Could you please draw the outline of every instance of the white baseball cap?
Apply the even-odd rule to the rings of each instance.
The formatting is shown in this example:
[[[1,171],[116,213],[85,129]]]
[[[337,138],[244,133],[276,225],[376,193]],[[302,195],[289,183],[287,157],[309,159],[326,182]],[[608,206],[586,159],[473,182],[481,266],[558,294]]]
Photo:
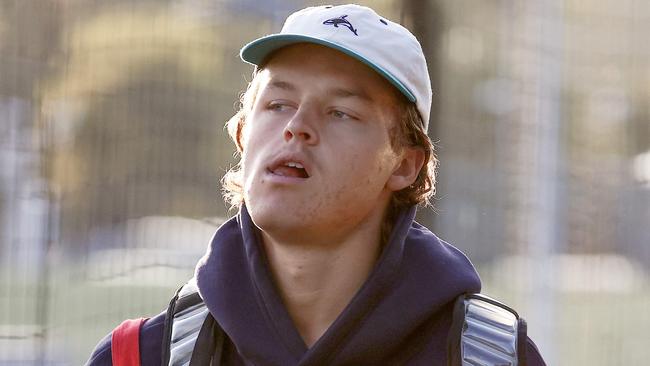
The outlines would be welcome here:
[[[413,34],[402,26],[378,15],[375,11],[367,7],[349,4],[350,5],[309,7],[291,14],[286,20],[280,33],[266,36],[253,41],[243,47],[240,52],[241,59],[253,65],[261,65],[272,52],[288,45],[305,42],[318,44],[338,50],[366,64],[386,79],[410,100],[415,103],[424,123],[425,131],[428,127],[432,96],[431,84],[424,55],[420,44]]]

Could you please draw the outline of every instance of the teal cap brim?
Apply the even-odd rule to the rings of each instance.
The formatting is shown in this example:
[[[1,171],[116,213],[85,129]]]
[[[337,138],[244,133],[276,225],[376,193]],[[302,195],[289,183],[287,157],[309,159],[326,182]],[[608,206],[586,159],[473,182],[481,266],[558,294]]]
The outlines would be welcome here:
[[[245,45],[240,52],[240,58],[244,61],[254,65],[261,65],[271,53],[281,48],[298,43],[312,43],[322,45],[337,50],[362,62],[378,73],[393,85],[412,102],[416,102],[415,95],[399,80],[387,71],[361,55],[347,48],[332,42],[318,38],[294,34],[275,34],[260,38]]]

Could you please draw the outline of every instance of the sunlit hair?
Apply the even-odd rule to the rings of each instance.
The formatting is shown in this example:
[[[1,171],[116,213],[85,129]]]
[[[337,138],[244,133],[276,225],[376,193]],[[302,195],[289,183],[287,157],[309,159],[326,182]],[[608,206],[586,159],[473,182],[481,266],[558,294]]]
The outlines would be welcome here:
[[[406,147],[414,147],[422,149],[424,153],[424,164],[413,184],[393,194],[389,206],[385,222],[390,223],[400,209],[414,205],[426,206],[430,204],[430,199],[435,193],[436,168],[438,163],[433,146],[423,127],[422,120],[415,104],[409,101],[400,93],[396,93],[399,99],[397,122],[389,132],[391,147],[397,152]],[[239,111],[227,121],[226,127],[230,136],[235,143],[239,154],[243,152],[244,147],[242,142],[244,125],[248,114],[252,111],[260,86],[259,69],[253,73],[253,78],[240,100]],[[233,207],[239,207],[243,202],[243,176],[240,162],[229,170],[222,179],[222,187],[225,200]],[[382,232],[382,240],[386,239],[392,229],[391,225],[383,225]]]

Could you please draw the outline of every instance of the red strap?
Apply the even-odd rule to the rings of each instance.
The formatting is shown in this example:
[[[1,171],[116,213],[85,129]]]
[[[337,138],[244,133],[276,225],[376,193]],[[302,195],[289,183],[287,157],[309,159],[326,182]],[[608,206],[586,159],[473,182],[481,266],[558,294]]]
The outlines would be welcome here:
[[[138,319],[130,319],[123,322],[113,330],[111,343],[112,363],[113,366],[139,366],[140,364],[139,337],[140,329],[146,318],[140,318]]]

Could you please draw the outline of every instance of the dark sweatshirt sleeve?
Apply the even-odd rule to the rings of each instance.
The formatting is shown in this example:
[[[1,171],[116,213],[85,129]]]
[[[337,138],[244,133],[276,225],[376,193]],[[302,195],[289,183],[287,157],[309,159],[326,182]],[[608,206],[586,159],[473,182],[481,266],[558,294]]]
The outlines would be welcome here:
[[[99,342],[92,353],[89,359],[85,365],[88,366],[112,366],[111,343],[111,339],[112,333],[110,333],[101,340]]]
[[[145,321],[140,331],[139,343],[141,364],[143,366],[160,366],[161,362],[162,344],[163,332],[165,316],[165,312]],[[112,333],[110,333],[102,339],[95,348],[85,366],[112,366],[111,341]]]
[[[526,356],[527,366],[546,366],[545,362],[542,357],[537,347],[533,341],[529,338],[527,338],[526,351]]]

